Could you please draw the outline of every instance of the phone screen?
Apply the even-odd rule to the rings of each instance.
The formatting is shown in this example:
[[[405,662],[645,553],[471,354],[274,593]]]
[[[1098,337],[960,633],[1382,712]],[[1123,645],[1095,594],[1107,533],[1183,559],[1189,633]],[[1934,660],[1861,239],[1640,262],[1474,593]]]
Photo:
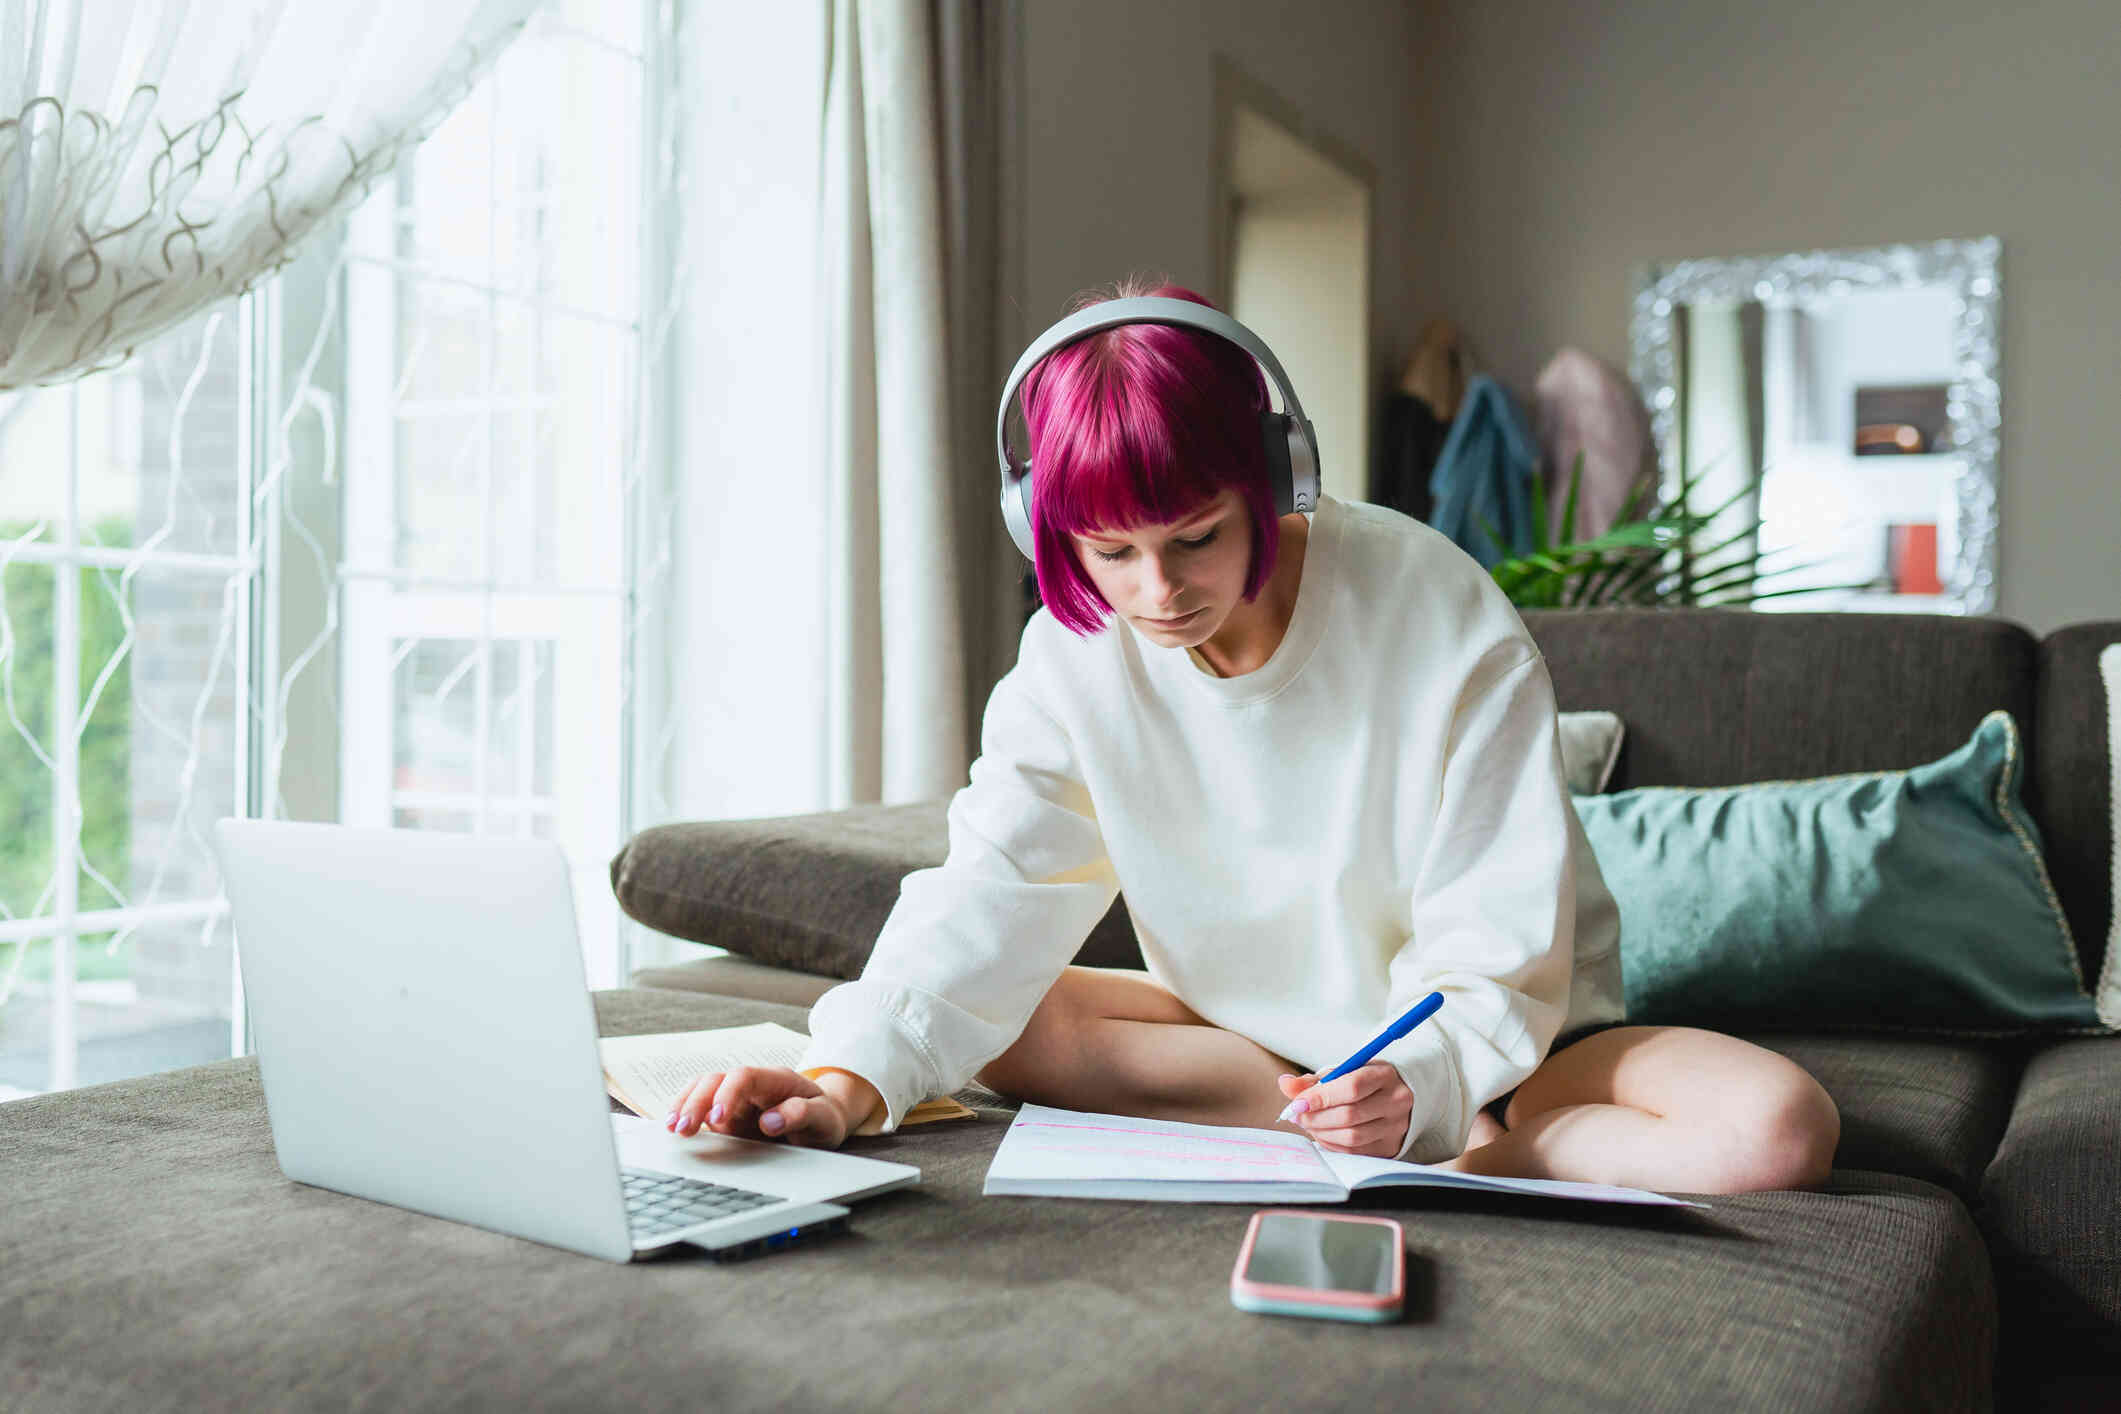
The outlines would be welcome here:
[[[1254,1282],[1313,1289],[1388,1294],[1392,1289],[1396,1232],[1383,1225],[1290,1214],[1263,1215],[1244,1276]]]

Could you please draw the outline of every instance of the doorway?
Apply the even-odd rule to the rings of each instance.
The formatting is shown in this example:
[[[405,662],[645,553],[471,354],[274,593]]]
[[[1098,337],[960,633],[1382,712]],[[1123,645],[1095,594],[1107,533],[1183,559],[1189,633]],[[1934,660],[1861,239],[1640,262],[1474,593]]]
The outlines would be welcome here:
[[[1293,107],[1219,55],[1217,62],[1217,189],[1214,227],[1218,261],[1216,299],[1271,347],[1294,385],[1318,436],[1322,491],[1342,502],[1366,498],[1370,463],[1370,254],[1374,171],[1368,163],[1308,124]]]

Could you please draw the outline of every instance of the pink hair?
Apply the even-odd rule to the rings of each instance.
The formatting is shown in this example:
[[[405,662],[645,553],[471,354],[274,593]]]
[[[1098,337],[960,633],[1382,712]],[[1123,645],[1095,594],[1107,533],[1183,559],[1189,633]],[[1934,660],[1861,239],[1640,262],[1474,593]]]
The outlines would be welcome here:
[[[1027,373],[1020,390],[1034,475],[1033,540],[1040,597],[1059,622],[1082,637],[1103,630],[1113,611],[1086,574],[1070,538],[1073,534],[1171,523],[1196,512],[1227,487],[1237,489],[1251,513],[1253,556],[1242,598],[1252,601],[1276,563],[1279,526],[1259,431],[1259,414],[1270,406],[1263,372],[1248,353],[1214,334],[1173,325],[1128,323],[1057,348]],[[1217,307],[1193,290],[1136,276],[1076,298],[1069,313],[1115,298],[1161,296]]]

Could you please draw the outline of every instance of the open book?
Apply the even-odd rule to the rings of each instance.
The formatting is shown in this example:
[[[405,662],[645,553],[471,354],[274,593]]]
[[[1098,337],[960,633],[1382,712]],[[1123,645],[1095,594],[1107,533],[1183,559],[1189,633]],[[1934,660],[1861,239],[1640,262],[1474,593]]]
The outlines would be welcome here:
[[[748,1065],[798,1069],[808,1038],[775,1022],[754,1025],[682,1032],[602,1038],[599,1045],[608,1093],[635,1113],[660,1123],[691,1083],[703,1073],[729,1070]],[[900,1127],[939,1120],[976,1117],[973,1111],[946,1096],[926,1099],[905,1114]]]
[[[990,1165],[982,1194],[1114,1198],[1183,1202],[1333,1203],[1346,1201],[1352,1191],[1389,1186],[1428,1186],[1615,1203],[1702,1207],[1706,1205],[1643,1190],[1589,1183],[1480,1176],[1396,1160],[1352,1155],[1320,1147],[1305,1136],[1278,1130],[1212,1126],[1071,1111],[1025,1104],[1006,1133]]]

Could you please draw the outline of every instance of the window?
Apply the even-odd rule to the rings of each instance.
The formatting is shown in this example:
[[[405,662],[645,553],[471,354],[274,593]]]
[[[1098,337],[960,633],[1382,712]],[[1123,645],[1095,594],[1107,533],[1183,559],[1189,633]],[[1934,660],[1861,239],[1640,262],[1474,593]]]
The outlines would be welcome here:
[[[233,646],[247,575],[241,434],[242,311],[220,309],[173,330],[119,369],[66,386],[15,393],[0,408],[0,748],[0,1056],[0,1098],[229,1055],[230,934],[202,833],[212,819],[240,809]]]
[[[220,1058],[244,1049],[230,926],[207,839],[213,819],[234,813],[553,838],[569,855],[590,984],[614,986],[623,974],[620,924],[604,870],[628,828],[631,648],[646,584],[632,571],[646,485],[639,437],[644,139],[651,103],[641,7],[554,0],[430,137],[338,230],[320,234],[273,280],[145,346],[122,368],[68,385],[0,396],[0,1094],[1,1099]]]

